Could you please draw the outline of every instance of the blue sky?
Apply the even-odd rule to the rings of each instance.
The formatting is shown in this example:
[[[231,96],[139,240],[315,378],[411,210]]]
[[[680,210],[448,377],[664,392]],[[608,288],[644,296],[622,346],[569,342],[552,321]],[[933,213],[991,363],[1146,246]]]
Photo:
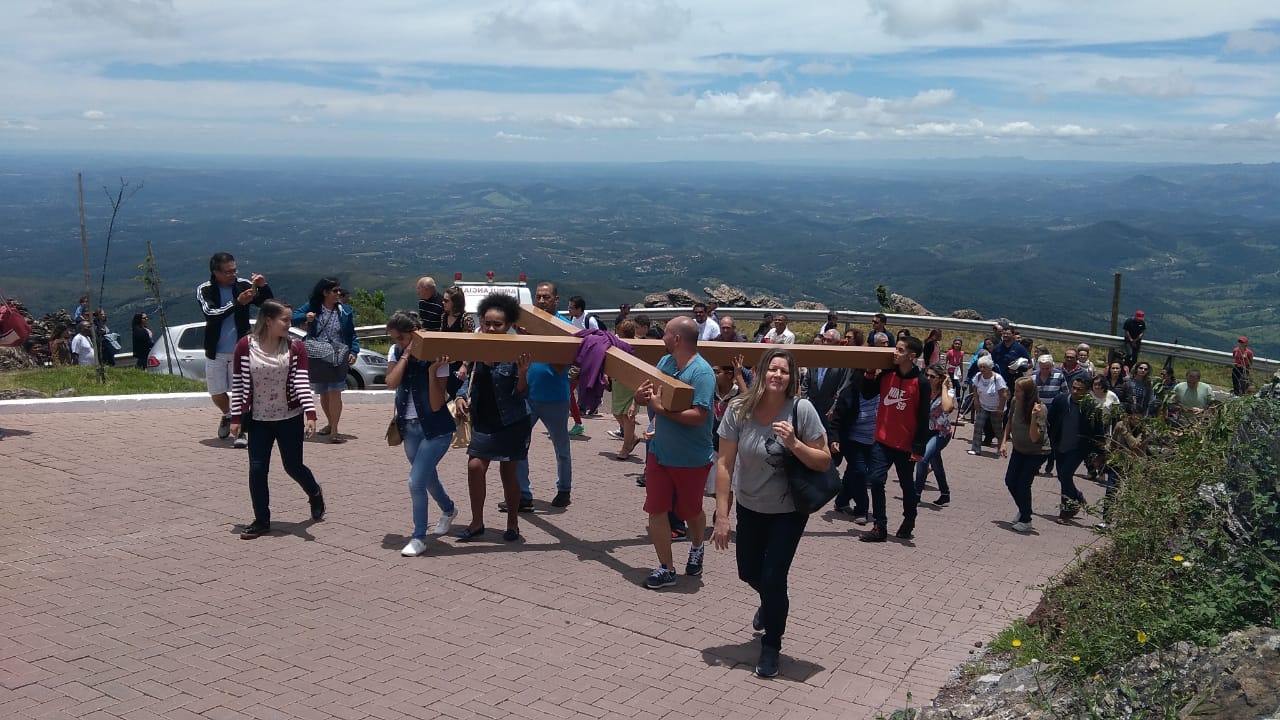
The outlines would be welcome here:
[[[868,159],[1004,156],[1044,159],[1221,162],[1280,161],[1280,3],[1245,0],[1221,3],[1142,0],[854,0],[787,3],[759,0],[475,0],[469,4],[431,0],[310,0],[16,0],[2,10],[0,71],[7,80],[0,116],[0,150],[49,149],[561,161],[738,160],[854,161]]]

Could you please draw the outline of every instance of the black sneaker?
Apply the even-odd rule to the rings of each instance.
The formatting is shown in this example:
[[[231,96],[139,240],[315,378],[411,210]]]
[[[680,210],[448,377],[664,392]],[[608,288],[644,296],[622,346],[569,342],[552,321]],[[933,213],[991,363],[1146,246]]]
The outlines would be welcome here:
[[[240,539],[254,539],[270,532],[270,522],[256,520],[243,528],[240,535]]]
[[[887,541],[887,530],[884,526],[875,525],[871,530],[862,534],[858,539],[863,542],[873,542],[882,543]]]
[[[895,534],[896,537],[904,539],[910,539],[913,537],[914,523],[909,521],[904,521],[897,530]]]
[[[705,544],[695,547],[691,547],[686,569],[686,575],[696,577],[702,574],[705,551]]]
[[[569,506],[571,503],[571,495],[569,491],[559,491],[555,496],[551,502],[552,507],[563,508]],[[533,506],[531,502],[529,506]]]
[[[938,498],[934,501],[934,505],[939,506],[947,506],[950,502],[950,498],[949,494],[943,493],[945,494],[940,494]]]
[[[523,498],[519,501],[518,512],[534,512],[534,502],[532,498],[527,499]],[[508,505],[506,501],[500,501],[497,506],[498,510],[501,512],[508,512]]]
[[[776,648],[762,647],[760,656],[755,668],[755,673],[758,677],[767,678],[775,677],[779,673],[780,655],[780,650]]]
[[[221,419],[218,427],[217,434],[218,439],[226,440],[230,435],[230,430],[231,420],[230,416],[224,416]]]
[[[676,574],[674,570],[659,565],[647,578],[644,585],[648,588],[655,590],[676,585]]]
[[[313,521],[321,521],[325,515],[326,507],[322,492],[318,492],[313,496],[308,497],[311,511],[311,516]]]

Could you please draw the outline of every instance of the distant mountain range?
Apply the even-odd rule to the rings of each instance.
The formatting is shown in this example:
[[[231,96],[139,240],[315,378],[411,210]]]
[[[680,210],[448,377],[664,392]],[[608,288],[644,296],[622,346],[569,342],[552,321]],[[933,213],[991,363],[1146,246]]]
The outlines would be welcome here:
[[[135,277],[149,239],[157,251],[170,323],[196,319],[193,287],[207,277],[207,257],[217,249],[234,252],[243,271],[266,273],[278,295],[300,303],[320,274],[336,274],[348,286],[387,290],[390,307],[411,307],[415,277],[479,279],[490,269],[501,278],[557,279],[563,296],[582,293],[593,308],[637,301],[648,292],[728,283],[743,290],[859,310],[872,308],[878,283],[944,314],[961,307],[1028,323],[1107,331],[1113,273],[1123,272],[1122,316],[1143,307],[1152,338],[1228,349],[1244,333],[1261,356],[1280,357],[1280,202],[1280,165],[1160,166],[1068,163],[1043,164],[1007,159],[850,168],[717,163],[564,166],[229,158],[88,158],[5,156],[0,160],[0,291],[23,299],[37,314],[74,304],[84,285],[75,192],[75,171],[84,170],[94,293],[102,270],[107,214],[103,186],[114,192],[120,177],[145,186],[122,209],[110,251],[105,304],[121,328],[133,311],[154,310]]]

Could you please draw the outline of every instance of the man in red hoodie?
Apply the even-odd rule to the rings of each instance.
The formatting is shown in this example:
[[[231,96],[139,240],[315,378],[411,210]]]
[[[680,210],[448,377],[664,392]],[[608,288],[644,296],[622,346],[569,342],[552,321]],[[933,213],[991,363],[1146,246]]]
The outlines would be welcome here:
[[[878,394],[881,400],[877,414],[875,435],[868,465],[868,482],[870,486],[874,527],[859,538],[865,542],[884,542],[887,537],[887,519],[885,486],[890,465],[896,469],[902,496],[904,520],[896,532],[896,537],[908,539],[912,538],[917,514],[918,497],[915,491],[913,476],[914,465],[923,455],[928,438],[928,426],[930,403],[930,385],[914,362],[923,350],[920,339],[908,336],[897,341],[894,354],[894,370],[866,371],[862,391],[864,398],[871,399]]]

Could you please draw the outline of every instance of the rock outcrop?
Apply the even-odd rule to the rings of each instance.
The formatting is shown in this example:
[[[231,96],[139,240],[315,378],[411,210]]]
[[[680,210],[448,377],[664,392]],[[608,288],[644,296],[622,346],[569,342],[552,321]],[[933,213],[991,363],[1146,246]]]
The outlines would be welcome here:
[[[897,314],[905,314],[921,316],[929,316],[934,315],[929,310],[913,299],[893,292],[889,297],[891,312]]]
[[[741,290],[724,284],[714,288],[704,288],[707,298],[716,302],[723,307],[751,307],[777,309],[785,307],[777,298],[762,294],[749,297]],[[634,308],[680,307],[689,307],[700,300],[694,294],[684,288],[674,288],[665,292],[651,293],[645,296],[642,302],[633,305]],[[798,303],[794,306],[798,308],[803,306]],[[824,306],[809,303],[820,308]]]
[[[824,304],[811,301],[797,301],[791,306],[795,309],[804,310],[828,310],[829,308]]]
[[[974,320],[982,320],[984,319],[978,311],[971,309],[958,309],[951,313],[951,318]]]
[[[742,291],[726,284],[722,284],[715,288],[705,287],[703,289],[708,298],[717,302],[720,306],[727,307],[750,307],[750,298]]]
[[[936,707],[896,711],[892,716],[896,720],[1046,720],[1068,717],[1136,718],[1141,717],[1188,716],[1249,720],[1276,717],[1280,710],[1280,629],[1256,627],[1228,634],[1218,645],[1206,649],[1187,642],[1139,658],[1078,684],[1047,672],[1045,666],[1035,663],[1000,674],[983,675],[964,685],[945,689]]]

